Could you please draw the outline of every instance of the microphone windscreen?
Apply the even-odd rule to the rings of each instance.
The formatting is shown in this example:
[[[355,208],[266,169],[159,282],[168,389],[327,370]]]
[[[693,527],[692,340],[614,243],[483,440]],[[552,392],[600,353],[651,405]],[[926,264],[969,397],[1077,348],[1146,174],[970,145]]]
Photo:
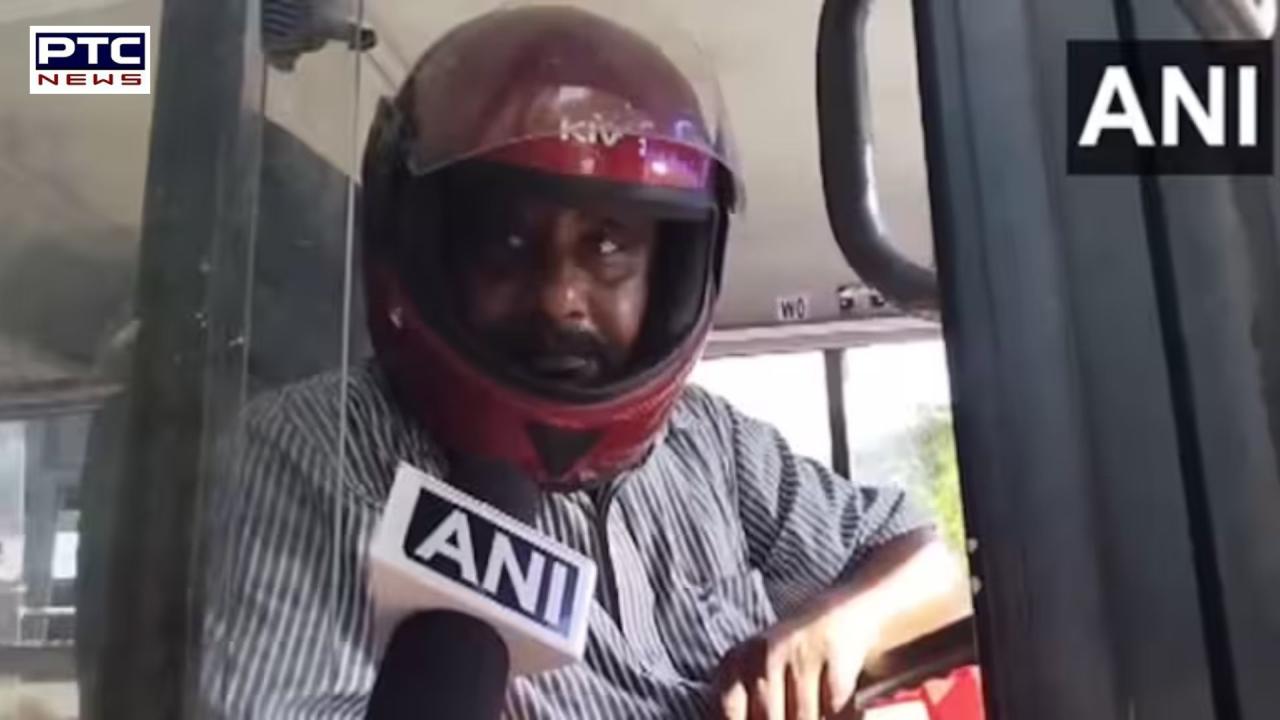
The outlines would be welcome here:
[[[507,463],[465,455],[456,455],[450,458],[447,482],[457,489],[492,506],[523,523],[532,525],[535,520],[541,499],[541,492],[535,483],[526,475]]]
[[[486,623],[459,612],[438,610],[412,614],[396,627],[382,660],[365,716],[371,720],[424,720],[428,718],[455,720],[493,720],[499,717],[503,705],[509,669],[508,651],[498,633]]]

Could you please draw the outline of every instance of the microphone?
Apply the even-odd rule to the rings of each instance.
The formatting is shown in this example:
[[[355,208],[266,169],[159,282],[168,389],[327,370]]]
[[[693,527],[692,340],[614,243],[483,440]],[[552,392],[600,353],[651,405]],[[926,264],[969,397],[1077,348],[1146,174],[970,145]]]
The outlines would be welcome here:
[[[385,650],[367,712],[369,718],[422,717],[427,710],[433,716],[462,719],[499,717],[508,676],[547,671],[581,659],[585,647],[590,603],[597,575],[593,561],[538,532],[528,524],[535,518],[540,493],[531,481],[504,464],[464,457],[453,463],[448,484],[406,464],[401,464],[369,550],[371,591],[373,596],[375,637]]]
[[[382,659],[366,711],[368,720],[420,720],[426,716],[463,720],[490,720],[500,717],[509,671],[509,654],[499,634],[490,626],[472,616],[449,610],[435,610],[411,615],[396,626]]]

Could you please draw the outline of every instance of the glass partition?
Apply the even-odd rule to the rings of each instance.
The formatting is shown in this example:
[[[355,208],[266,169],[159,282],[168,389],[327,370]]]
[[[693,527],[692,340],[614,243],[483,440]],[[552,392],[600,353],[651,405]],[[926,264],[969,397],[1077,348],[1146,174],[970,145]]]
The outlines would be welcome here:
[[[363,695],[343,696],[342,688],[366,687],[369,676],[323,640],[344,633],[348,619],[340,608],[365,588],[360,579],[344,571],[345,563],[359,563],[344,523],[348,497],[339,489],[347,472],[346,377],[367,359],[368,343],[362,308],[356,214],[360,157],[375,98],[389,90],[377,61],[386,57],[379,34],[362,22],[363,2],[297,3],[263,1],[261,61],[244,80],[245,92],[255,95],[257,115],[248,121],[246,224],[240,273],[230,279],[224,322],[240,329],[233,340],[240,351],[209,376],[210,393],[226,398],[205,430],[206,479],[198,521],[201,591],[192,621],[198,632],[188,704],[190,714],[202,717],[250,717],[316,713],[320,716],[362,716]]]

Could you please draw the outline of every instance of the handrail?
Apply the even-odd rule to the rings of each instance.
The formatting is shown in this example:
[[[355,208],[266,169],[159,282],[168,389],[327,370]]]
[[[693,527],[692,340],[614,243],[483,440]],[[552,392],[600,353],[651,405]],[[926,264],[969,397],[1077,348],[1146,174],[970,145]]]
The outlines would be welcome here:
[[[875,183],[867,85],[868,65],[864,41],[866,22],[872,0],[825,0],[819,24],[817,60],[817,91],[822,173],[827,212],[839,247],[850,265],[860,277],[904,310],[927,311],[938,308],[937,275],[929,268],[914,262],[893,247],[881,216]]]
[[[928,680],[945,676],[955,669],[977,663],[974,626],[972,618],[967,618],[920,638],[889,652],[881,662],[864,672],[854,697],[853,705],[856,712],[860,712],[879,700],[885,699],[902,690],[919,686]]]

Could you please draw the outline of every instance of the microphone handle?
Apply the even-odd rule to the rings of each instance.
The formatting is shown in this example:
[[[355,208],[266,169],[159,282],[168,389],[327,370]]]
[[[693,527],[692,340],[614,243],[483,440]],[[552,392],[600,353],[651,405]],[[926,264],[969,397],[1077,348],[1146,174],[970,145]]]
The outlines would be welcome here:
[[[409,616],[396,627],[381,663],[366,713],[366,720],[495,720],[501,716],[509,670],[508,650],[496,630],[474,617],[453,610],[432,610]]]

